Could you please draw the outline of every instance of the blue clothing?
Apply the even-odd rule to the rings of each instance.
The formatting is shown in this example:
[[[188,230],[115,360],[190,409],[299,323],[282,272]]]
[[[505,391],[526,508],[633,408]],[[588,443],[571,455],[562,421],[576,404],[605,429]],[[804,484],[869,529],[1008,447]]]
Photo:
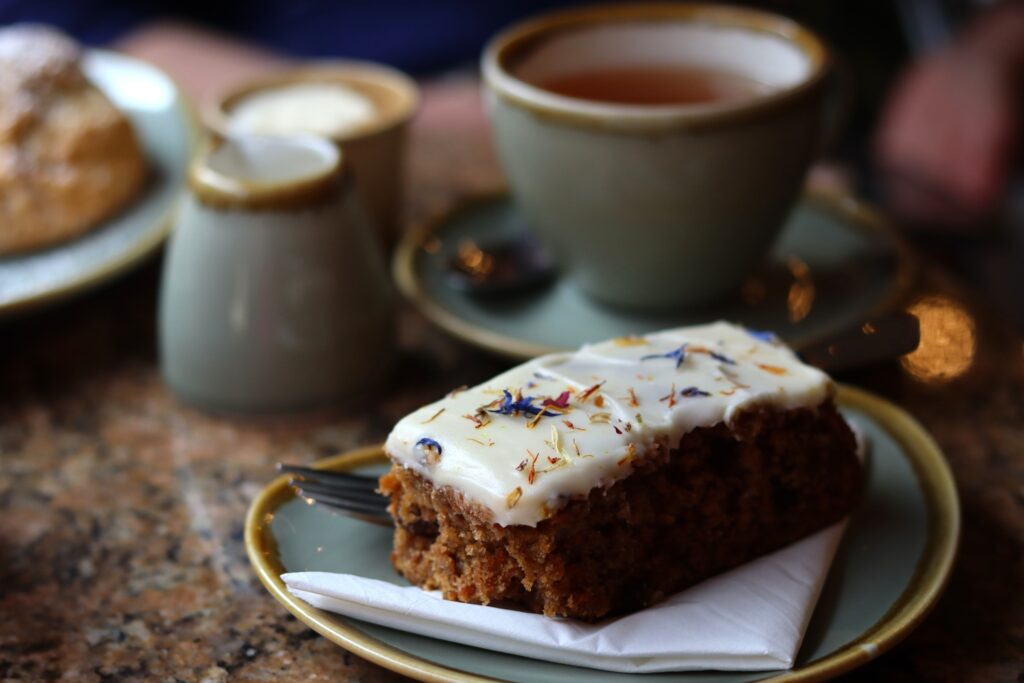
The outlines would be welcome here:
[[[562,0],[519,0],[515,2],[491,2],[467,0],[382,0],[377,2],[348,0],[248,0],[205,0],[0,0],[0,25],[23,21],[34,21],[55,25],[86,44],[102,45],[143,24],[161,18],[179,19],[206,26],[297,57],[345,57],[383,62],[415,74],[431,73],[476,61],[486,40],[506,25],[524,17],[575,3]]]

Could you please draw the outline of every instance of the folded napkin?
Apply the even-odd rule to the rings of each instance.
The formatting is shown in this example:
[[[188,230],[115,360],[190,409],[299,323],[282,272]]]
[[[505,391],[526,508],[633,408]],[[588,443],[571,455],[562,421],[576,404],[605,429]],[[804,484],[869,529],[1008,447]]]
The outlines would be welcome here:
[[[443,600],[438,593],[351,575],[320,572],[286,573],[281,577],[292,594],[318,608],[392,628],[472,646],[559,663],[626,673],[645,673],[691,670],[758,670],[791,668],[845,526],[844,521],[724,574],[718,575],[640,612],[594,624],[567,619],[555,619],[519,611]]]

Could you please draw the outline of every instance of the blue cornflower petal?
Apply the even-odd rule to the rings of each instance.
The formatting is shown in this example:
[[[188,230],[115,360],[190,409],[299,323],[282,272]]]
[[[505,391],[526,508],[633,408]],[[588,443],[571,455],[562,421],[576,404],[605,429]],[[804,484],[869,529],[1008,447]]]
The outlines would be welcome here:
[[[686,350],[689,344],[685,343],[678,348],[664,354],[653,354],[642,356],[640,360],[643,361],[661,358],[672,359],[676,361],[676,368],[679,368],[686,359]]]
[[[774,332],[770,331],[762,331],[747,329],[747,333],[751,336],[760,341],[771,343],[776,341],[778,338]]]

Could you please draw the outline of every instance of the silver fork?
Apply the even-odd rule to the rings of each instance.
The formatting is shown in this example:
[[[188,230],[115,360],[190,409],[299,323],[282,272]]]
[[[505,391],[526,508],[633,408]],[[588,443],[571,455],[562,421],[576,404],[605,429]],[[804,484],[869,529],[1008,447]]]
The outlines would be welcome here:
[[[916,349],[919,339],[919,322],[914,316],[901,312],[894,312],[867,321],[800,349],[800,354],[806,362],[827,371],[843,370],[897,357]],[[293,475],[290,483],[300,496],[346,515],[384,526],[393,526],[393,520],[387,511],[388,499],[377,492],[378,478],[342,472],[314,469],[295,465],[277,464],[277,471]]]
[[[378,478],[342,472],[316,469],[301,466],[278,463],[277,470],[282,473],[292,474],[289,484],[294,487],[298,495],[349,516],[368,522],[391,527],[393,522],[387,510],[388,498],[377,492]]]

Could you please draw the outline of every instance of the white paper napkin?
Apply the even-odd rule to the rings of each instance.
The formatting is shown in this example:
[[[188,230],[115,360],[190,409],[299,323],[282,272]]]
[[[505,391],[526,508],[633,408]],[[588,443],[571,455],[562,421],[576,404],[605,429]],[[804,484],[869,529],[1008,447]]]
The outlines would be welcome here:
[[[559,663],[619,672],[640,673],[692,670],[762,670],[791,668],[845,526],[844,521],[724,574],[713,577],[661,603],[633,614],[595,624],[510,610],[443,600],[438,593],[351,575],[320,572],[286,573],[281,577],[292,594],[315,607],[392,628],[454,642]]]

